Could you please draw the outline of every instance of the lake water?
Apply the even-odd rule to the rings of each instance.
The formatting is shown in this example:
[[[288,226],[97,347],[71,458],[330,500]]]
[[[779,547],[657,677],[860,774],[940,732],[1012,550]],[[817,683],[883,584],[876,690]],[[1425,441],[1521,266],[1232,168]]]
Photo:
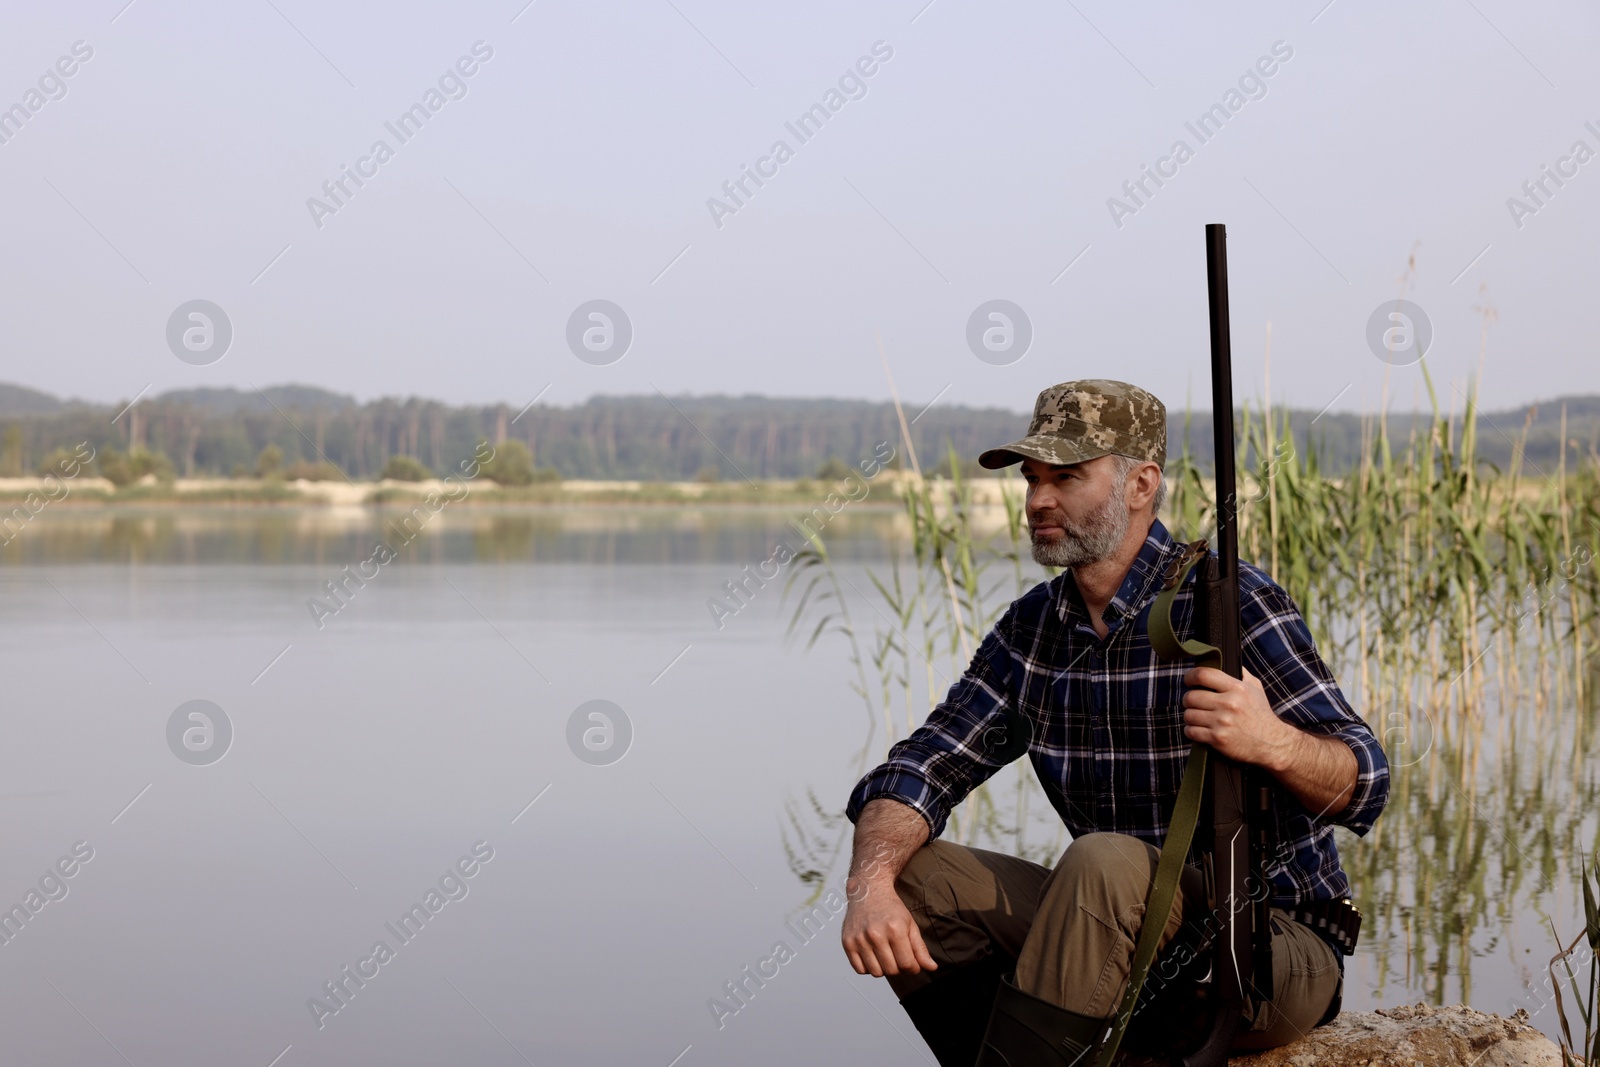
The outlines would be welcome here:
[[[124,510],[48,508],[0,553],[7,699],[0,903],[19,901],[42,881],[50,896],[0,951],[8,1062],[186,1064],[775,1064],[932,1062],[884,982],[854,976],[839,949],[837,916],[810,937],[793,923],[816,886],[796,879],[791,816],[811,793],[833,814],[885,739],[852,689],[843,639],[785,640],[792,605],[773,581],[719,630],[706,603],[723,582],[797,537],[785,510],[592,508],[542,512],[448,510],[320,621],[306,605],[386,536],[383,513],[321,509]],[[1570,938],[1579,916],[1565,841],[1594,842],[1595,778],[1580,717],[1546,709],[1534,729],[1483,742],[1433,736],[1427,757],[1402,771],[1379,834],[1340,842],[1369,915],[1345,989],[1348,1009],[1435,999],[1504,1012],[1515,998],[1552,1034],[1555,1011],[1529,986],[1553,951],[1546,915]],[[860,505],[829,527],[829,550],[858,588],[890,558],[896,513]],[[774,976],[733,1015],[707,1005],[784,941],[789,950]],[[1036,802],[1024,817],[1033,850],[1056,848]],[[837,832],[821,815],[808,829],[819,840]],[[842,889],[842,861],[821,882]],[[993,789],[1014,790],[1009,768]]]

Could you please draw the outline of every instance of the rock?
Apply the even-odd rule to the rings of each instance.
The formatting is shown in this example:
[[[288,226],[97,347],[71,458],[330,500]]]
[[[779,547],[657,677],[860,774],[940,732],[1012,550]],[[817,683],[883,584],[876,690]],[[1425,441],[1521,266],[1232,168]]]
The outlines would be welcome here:
[[[1559,1048],[1530,1024],[1530,1015],[1521,1008],[1511,1018],[1477,1011],[1462,1005],[1436,1007],[1419,1004],[1364,1012],[1346,1012],[1289,1045],[1259,1053],[1235,1056],[1228,1062],[1235,1067],[1471,1067],[1562,1067]],[[1126,1067],[1166,1067],[1164,1061],[1126,1058]]]

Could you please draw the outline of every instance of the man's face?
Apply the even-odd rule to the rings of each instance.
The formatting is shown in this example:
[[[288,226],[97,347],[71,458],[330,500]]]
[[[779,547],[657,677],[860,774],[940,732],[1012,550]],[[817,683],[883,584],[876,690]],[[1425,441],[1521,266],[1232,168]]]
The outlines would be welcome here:
[[[1066,568],[1086,565],[1111,556],[1121,543],[1129,524],[1130,512],[1126,499],[1126,477],[1118,478],[1116,458],[1108,455],[1073,465],[1053,465],[1029,458],[1022,461],[1022,472],[1028,484],[1026,504],[1034,560],[1042,565]]]

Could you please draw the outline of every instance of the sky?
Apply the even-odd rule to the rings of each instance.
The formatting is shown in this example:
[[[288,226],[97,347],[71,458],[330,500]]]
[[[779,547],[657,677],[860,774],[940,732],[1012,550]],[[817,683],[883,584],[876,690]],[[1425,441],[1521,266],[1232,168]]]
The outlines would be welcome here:
[[[1585,240],[1600,219],[1600,115],[1591,47],[1600,15],[1576,4],[1516,5],[1500,0],[1381,5],[1365,0],[1228,6],[1003,3],[921,0],[740,4],[685,0],[321,4],[284,0],[231,4],[109,0],[8,10],[0,40],[0,106],[21,105],[0,123],[0,313],[6,324],[0,379],[108,404],[173,388],[307,383],[367,398],[418,395],[455,403],[576,404],[595,394],[712,393],[888,399],[886,360],[902,400],[1028,409],[1041,387],[1077,377],[1115,377],[1144,385],[1172,405],[1209,406],[1204,224],[1228,225],[1236,395],[1341,412],[1425,403],[1423,367],[1448,408],[1478,369],[1490,408],[1600,390],[1589,352],[1594,255]],[[1368,323],[1401,296],[1415,304],[1398,343],[1432,332],[1425,359],[1381,360]]]

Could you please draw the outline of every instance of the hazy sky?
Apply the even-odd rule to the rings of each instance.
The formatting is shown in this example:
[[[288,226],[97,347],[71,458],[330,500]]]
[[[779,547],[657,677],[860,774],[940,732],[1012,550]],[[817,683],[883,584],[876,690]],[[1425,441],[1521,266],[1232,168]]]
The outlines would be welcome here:
[[[575,403],[595,393],[708,392],[887,398],[873,334],[881,332],[902,398],[1027,408],[1042,385],[1079,376],[1131,378],[1174,404],[1208,401],[1203,223],[1229,225],[1238,393],[1259,395],[1266,324],[1272,322],[1273,396],[1301,407],[1372,408],[1387,370],[1367,344],[1368,321],[1416,257],[1410,291],[1435,332],[1427,362],[1446,401],[1477,365],[1485,295],[1499,317],[1489,330],[1484,385],[1491,407],[1598,389],[1589,328],[1600,170],[1593,45],[1600,17],[1576,3],[1535,7],[1490,0],[1384,6],[1365,0],[1215,6],[828,0],[789,5],[673,1],[318,5],[296,0],[102,2],[9,10],[0,43],[0,106],[22,105],[0,128],[0,313],[6,324],[0,379],[105,402],[179,386],[311,383],[363,397],[418,394],[458,402]],[[981,361],[967,345],[968,317],[990,299],[1014,301],[1033,325],[1027,355],[1005,366]],[[168,317],[195,298],[221,306],[235,334],[221,361],[194,367],[168,348]],[[621,306],[634,335],[623,359],[593,366],[568,349],[568,317],[594,298]],[[1392,394],[1408,408],[1422,377],[1413,365],[1392,370]],[[749,166],[769,175],[734,202],[721,188]],[[1568,174],[1533,200],[1520,188],[1548,165]],[[387,127],[416,103],[427,121],[403,140]],[[804,141],[789,126],[816,103],[828,119]],[[322,188],[349,168],[369,175],[333,201]],[[1147,167],[1168,171],[1133,201],[1122,190]],[[1223,128],[1190,129],[1216,103]]]

